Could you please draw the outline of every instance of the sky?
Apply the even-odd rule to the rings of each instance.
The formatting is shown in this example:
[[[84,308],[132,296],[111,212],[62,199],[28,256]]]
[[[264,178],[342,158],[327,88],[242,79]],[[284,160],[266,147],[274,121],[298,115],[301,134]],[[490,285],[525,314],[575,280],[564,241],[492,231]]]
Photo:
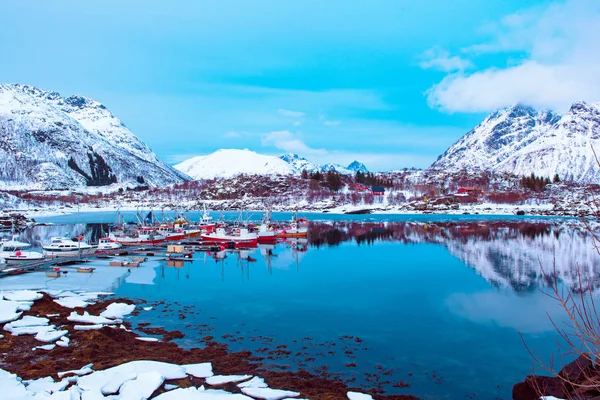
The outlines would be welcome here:
[[[447,148],[494,110],[519,103],[566,112],[573,101],[600,101],[600,0],[541,1],[537,0],[273,0],[101,1],[40,1],[2,0],[2,22],[0,26],[0,82],[29,84],[66,95],[80,94],[102,102],[161,157],[172,164],[222,148],[245,148],[265,154],[297,153],[316,163],[337,162],[345,165],[356,159],[373,171],[428,166]]]

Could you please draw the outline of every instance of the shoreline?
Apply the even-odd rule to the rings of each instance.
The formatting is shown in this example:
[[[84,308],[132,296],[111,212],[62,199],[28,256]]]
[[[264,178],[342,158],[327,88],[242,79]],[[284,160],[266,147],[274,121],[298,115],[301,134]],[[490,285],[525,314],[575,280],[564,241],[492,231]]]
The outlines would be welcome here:
[[[568,212],[563,211],[555,212],[545,207],[526,206],[514,207],[497,207],[491,210],[488,204],[484,207],[480,205],[456,210],[410,210],[355,207],[349,209],[345,207],[339,207],[328,209],[297,209],[299,214],[311,214],[325,216],[330,215],[341,216],[346,215],[350,217],[359,215],[388,216],[473,216],[477,215],[487,217],[529,217],[552,218],[578,218],[582,214],[575,210]],[[128,207],[109,207],[80,207],[79,210],[67,207],[40,209],[15,209],[5,210],[7,214],[14,213],[21,214],[28,218],[45,218],[60,217],[82,213],[98,213],[135,212],[141,209],[146,211],[152,208]],[[289,213],[296,212],[295,208],[273,209],[273,212]],[[249,209],[244,211],[263,213],[266,209]],[[222,211],[231,212],[240,211],[238,209],[230,209]],[[186,210],[183,212],[202,212],[199,210]],[[524,215],[518,215],[516,211],[524,211]]]
[[[136,360],[150,360],[177,364],[212,363],[215,373],[231,375],[237,374],[258,376],[268,382],[269,386],[299,392],[301,398],[320,399],[346,399],[348,392],[363,393],[382,400],[411,400],[417,398],[410,395],[384,395],[376,388],[369,390],[351,387],[325,371],[319,376],[306,371],[276,371],[261,362],[262,358],[249,351],[231,352],[226,344],[215,341],[209,336],[203,342],[204,348],[183,349],[171,340],[183,337],[181,332],[149,327],[142,323],[137,330],[163,336],[162,341],[147,341],[139,340],[130,323],[124,321],[121,327],[104,326],[99,329],[87,330],[74,330],[75,323],[66,318],[72,312],[98,314],[109,305],[118,302],[122,304],[134,304],[139,312],[143,301],[120,298],[103,298],[86,307],[67,308],[58,304],[45,292],[42,298],[35,301],[30,310],[23,312],[23,316],[48,317],[53,324],[68,332],[70,343],[68,347],[57,346],[49,350],[31,349],[42,344],[31,335],[14,335],[4,331],[4,338],[0,338],[0,350],[5,354],[0,367],[26,380],[50,377],[61,379],[57,372],[77,370],[91,363],[95,372]],[[168,386],[174,384],[181,388],[206,385],[205,379],[194,378],[165,381]],[[225,384],[212,387],[234,393],[243,393],[235,384]],[[154,397],[167,391],[163,384],[153,395]]]

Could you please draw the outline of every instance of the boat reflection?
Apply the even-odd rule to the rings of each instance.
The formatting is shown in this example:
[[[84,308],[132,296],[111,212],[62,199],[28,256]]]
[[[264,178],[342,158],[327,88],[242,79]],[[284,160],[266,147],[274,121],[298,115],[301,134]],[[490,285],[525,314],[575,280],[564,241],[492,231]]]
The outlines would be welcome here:
[[[530,292],[548,285],[547,279],[551,279],[555,276],[573,291],[578,287],[579,274],[584,285],[588,285],[595,289],[600,287],[600,257],[595,247],[594,237],[575,220],[497,220],[463,221],[457,219],[440,222],[404,221],[400,222],[375,221],[371,222],[352,221],[309,222],[309,239],[284,239],[274,244],[261,244],[251,249],[225,249],[209,252],[195,252],[193,264],[180,260],[170,260],[164,263],[165,268],[189,269],[191,265],[220,264],[225,275],[225,265],[238,266],[248,278],[252,264],[258,262],[257,268],[262,268],[264,264],[271,275],[274,270],[299,269],[308,248],[337,247],[344,243],[359,246],[376,246],[381,243],[414,244],[428,243],[444,246],[451,254],[459,259],[496,287],[507,288],[520,293]],[[106,233],[107,224],[77,224],[70,225],[37,226],[22,232],[20,238],[37,248],[51,236],[80,235],[93,244]]]

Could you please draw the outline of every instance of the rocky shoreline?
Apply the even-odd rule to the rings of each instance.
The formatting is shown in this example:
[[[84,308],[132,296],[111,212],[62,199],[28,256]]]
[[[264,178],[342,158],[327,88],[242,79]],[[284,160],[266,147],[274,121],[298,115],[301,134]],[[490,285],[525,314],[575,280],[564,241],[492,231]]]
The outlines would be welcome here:
[[[370,399],[408,400],[417,398],[409,395],[379,395],[376,390],[369,391],[353,388],[338,380],[305,372],[273,371],[260,362],[260,358],[248,351],[236,352],[229,351],[227,345],[211,340],[203,341],[203,348],[183,349],[171,341],[184,335],[180,332],[168,332],[160,329],[143,326],[138,330],[163,336],[162,340],[151,338],[140,338],[138,334],[131,330],[132,326],[125,321],[118,325],[86,325],[89,329],[80,327],[82,322],[73,321],[73,315],[86,315],[90,324],[112,304],[126,305],[134,303],[128,299],[103,298],[84,307],[66,307],[57,303],[57,299],[44,292],[20,317],[48,318],[52,324],[62,331],[68,331],[68,344],[41,348],[39,339],[30,334],[14,335],[6,331],[0,341],[0,352],[4,355],[0,361],[0,368],[25,380],[53,379],[57,383],[61,381],[60,371],[77,371],[91,364],[93,371],[103,371],[138,360],[149,360],[177,365],[195,365],[199,363],[210,363],[213,370],[221,376],[238,376],[259,377],[271,387],[282,388],[282,393],[298,393],[297,397],[315,399]],[[205,378],[189,376],[177,379],[165,379],[149,398],[155,398],[170,390],[207,387],[245,396],[237,381],[210,385]],[[63,390],[76,386],[76,376]],[[238,398],[275,398],[258,396]]]
[[[526,377],[525,381],[515,384],[512,393],[513,400],[537,400],[542,396],[548,399],[552,398],[563,399],[574,399],[583,400],[600,398],[599,382],[600,378],[600,368],[591,361],[593,357],[584,353],[575,360],[563,367],[556,376],[545,376],[531,375]]]

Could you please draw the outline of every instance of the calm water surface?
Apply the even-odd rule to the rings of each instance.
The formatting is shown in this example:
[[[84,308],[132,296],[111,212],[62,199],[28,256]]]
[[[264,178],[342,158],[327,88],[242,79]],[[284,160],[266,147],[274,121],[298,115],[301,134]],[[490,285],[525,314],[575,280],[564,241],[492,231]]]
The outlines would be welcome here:
[[[166,303],[135,317],[133,323],[147,321],[170,330],[178,329],[187,335],[179,343],[186,347],[202,346],[202,339],[211,336],[237,350],[253,350],[275,368],[335,373],[355,386],[367,388],[381,387],[386,393],[406,393],[429,399],[462,398],[510,398],[512,386],[531,371],[531,359],[522,342],[519,331],[528,345],[547,356],[556,351],[555,334],[545,312],[559,319],[563,317],[553,300],[539,291],[546,286],[539,268],[540,262],[550,270],[556,257],[557,274],[566,288],[573,287],[578,263],[582,266],[584,280],[596,281],[600,268],[600,261],[592,245],[592,239],[572,221],[552,219],[417,216],[413,217],[391,216],[312,216],[311,235],[307,243],[283,242],[272,248],[253,249],[248,259],[238,253],[229,253],[223,261],[197,252],[194,261],[175,268],[164,263],[144,282],[120,284],[115,295]],[[96,236],[100,226],[80,224],[37,228],[31,233],[33,242],[51,234],[84,230]],[[111,216],[99,213],[49,218],[56,223],[110,222]]]

